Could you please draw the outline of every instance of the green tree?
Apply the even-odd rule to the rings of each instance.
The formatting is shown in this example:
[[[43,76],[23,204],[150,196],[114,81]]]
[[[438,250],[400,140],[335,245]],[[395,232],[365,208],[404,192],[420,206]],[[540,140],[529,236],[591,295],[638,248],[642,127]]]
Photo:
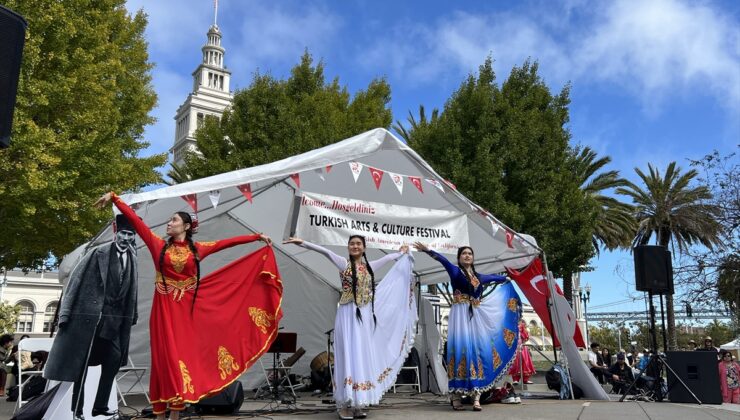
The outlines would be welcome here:
[[[21,309],[20,306],[11,305],[6,302],[0,302],[0,334],[8,333],[12,333],[11,334],[15,332],[16,324]]]
[[[187,182],[191,180],[183,165],[179,165],[171,161],[170,168],[166,175],[170,179],[165,179],[163,182],[167,185],[175,185],[181,183]]]
[[[165,154],[140,159],[137,154],[149,145],[143,139],[144,126],[154,121],[149,115],[157,99],[152,88],[146,41],[143,36],[147,19],[141,11],[132,17],[126,10],[124,0],[81,1],[27,0],[7,0],[3,4],[24,16],[29,22],[18,91],[11,147],[0,152],[0,224],[4,228],[0,240],[0,267],[35,266],[50,255],[62,256],[92,236],[109,216],[92,208],[91,204],[106,190],[131,190],[158,181],[160,177],[154,169],[166,162]]]
[[[628,248],[634,236],[636,225],[632,206],[622,202],[606,193],[627,185],[627,181],[619,176],[619,172],[614,170],[606,171],[600,171],[612,161],[608,156],[598,157],[595,151],[588,147],[577,147],[571,151],[570,161],[571,169],[587,200],[591,201],[596,220],[592,235],[592,243],[594,251],[597,255],[601,249],[613,250],[619,248]],[[572,273],[564,273],[563,282],[563,291],[567,300],[571,301],[573,294]]]
[[[360,90],[351,99],[346,87],[341,87],[337,77],[328,84],[325,80],[323,62],[314,65],[310,54],[305,51],[300,63],[291,70],[291,76],[286,80],[278,80],[270,75],[256,74],[250,86],[236,93],[231,108],[224,113],[221,119],[207,118],[196,134],[198,153],[189,153],[186,157],[185,172],[194,179],[241,168],[249,167],[274,161],[324,146],[373,128],[391,126],[391,112],[388,106],[390,99],[390,87],[385,80],[373,80],[365,90]]]
[[[638,168],[634,168],[644,187],[639,186],[631,182],[625,187],[618,188],[617,193],[630,197],[635,205],[635,213],[639,224],[633,243],[637,245],[646,245],[655,234],[655,244],[667,247],[677,248],[679,253],[685,252],[696,243],[711,249],[720,243],[722,228],[716,219],[720,214],[720,208],[708,202],[712,197],[710,190],[705,185],[693,186],[691,184],[698,174],[696,170],[691,170],[683,174],[681,168],[677,167],[675,162],[671,162],[663,175],[658,168],[648,164],[649,173],[645,174]],[[677,345],[673,296],[668,294],[666,300],[668,345],[670,349],[675,349]]]
[[[410,127],[406,128],[397,122],[396,128],[412,147],[443,176],[451,180],[462,193],[491,212],[513,229],[533,235],[547,254],[549,267],[558,277],[575,272],[594,254],[591,239],[595,217],[592,202],[579,190],[579,184],[567,169],[570,134],[566,126],[569,120],[569,86],[564,87],[559,94],[553,95],[538,73],[538,64],[527,61],[520,67],[515,67],[506,81],[498,88],[490,56],[480,67],[477,75],[469,75],[447,101],[442,112],[434,110],[431,118],[427,119],[422,107],[418,121],[413,115],[409,119]]]

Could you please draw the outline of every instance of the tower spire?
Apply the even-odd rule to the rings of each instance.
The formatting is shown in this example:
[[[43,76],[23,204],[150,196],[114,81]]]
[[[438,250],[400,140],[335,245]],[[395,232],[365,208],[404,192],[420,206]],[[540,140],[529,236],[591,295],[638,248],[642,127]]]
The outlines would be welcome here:
[[[217,26],[218,5],[218,0],[214,0],[214,26]]]

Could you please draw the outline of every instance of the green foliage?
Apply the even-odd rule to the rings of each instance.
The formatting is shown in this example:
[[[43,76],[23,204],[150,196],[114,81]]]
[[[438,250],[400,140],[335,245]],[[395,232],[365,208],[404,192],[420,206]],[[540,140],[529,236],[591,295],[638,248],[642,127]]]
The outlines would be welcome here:
[[[709,188],[704,185],[692,186],[698,173],[695,169],[682,174],[682,168],[676,166],[676,162],[670,162],[663,175],[659,169],[649,164],[647,174],[636,168],[636,172],[640,178],[644,187],[630,182],[627,186],[618,188],[617,193],[630,197],[633,201],[636,218],[639,224],[633,243],[637,245],[648,244],[654,234],[656,244],[667,247],[671,245],[673,249],[677,248],[680,254],[686,252],[692,245],[703,245],[710,250],[721,243],[722,225],[716,220],[722,213],[720,208],[711,202],[712,194]],[[667,331],[670,349],[675,349],[677,344],[673,295],[666,295]]]
[[[21,309],[20,306],[11,305],[6,302],[0,302],[0,334],[11,333],[11,334],[15,332],[16,324]]]
[[[565,87],[559,94],[553,95],[538,74],[537,63],[526,62],[520,67],[515,67],[506,81],[498,88],[490,57],[480,66],[478,76],[469,75],[447,101],[442,112],[433,111],[431,119],[427,119],[422,108],[419,120],[411,116],[408,130],[397,123],[396,128],[412,147],[442,175],[453,182],[462,193],[489,210],[513,229],[533,235],[547,254],[549,267],[558,277],[575,272],[590,259],[594,252],[591,241],[596,215],[593,202],[581,192],[579,183],[568,169],[570,134],[566,126],[569,119],[569,86]]]
[[[250,86],[236,93],[231,109],[225,112],[221,119],[207,118],[196,134],[197,144],[200,153],[189,153],[186,157],[185,172],[194,179],[241,168],[245,168],[278,160],[324,146],[373,128],[391,126],[391,112],[388,106],[390,99],[390,87],[385,80],[373,80],[366,89],[358,92],[351,99],[346,87],[341,87],[337,77],[329,83],[325,82],[323,62],[314,65],[311,55],[306,51],[287,80],[278,80],[270,75],[256,74]]]
[[[0,225],[4,227],[0,240],[0,267],[35,266],[51,254],[61,256],[88,239],[99,229],[108,215],[93,209],[91,205],[103,192],[113,189],[120,191],[135,189],[160,180],[154,169],[166,162],[165,154],[140,159],[137,154],[149,145],[142,138],[145,125],[153,121],[149,114],[157,99],[152,88],[146,43],[143,36],[147,18],[141,12],[132,17],[126,12],[124,0],[102,0],[94,2],[78,0],[62,2],[51,0],[7,0],[3,4],[23,15],[29,22],[18,91],[11,147],[0,152]]]

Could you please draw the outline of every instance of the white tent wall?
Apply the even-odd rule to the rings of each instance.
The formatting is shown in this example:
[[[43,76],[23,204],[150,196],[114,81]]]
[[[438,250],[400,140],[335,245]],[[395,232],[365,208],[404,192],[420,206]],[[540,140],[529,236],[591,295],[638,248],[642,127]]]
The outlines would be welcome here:
[[[122,198],[129,204],[140,203],[137,213],[156,233],[164,237],[165,224],[175,211],[191,211],[181,196],[197,193],[199,230],[195,240],[208,241],[254,232],[262,232],[272,237],[284,289],[282,331],[298,332],[298,345],[306,348],[306,354],[295,367],[296,373],[308,374],[308,365],[313,357],[326,349],[325,332],[333,327],[340,286],[337,271],[323,256],[294,245],[282,245],[279,240],[284,237],[296,191],[290,174],[300,173],[300,191],[428,209],[455,210],[467,214],[470,244],[476,251],[476,265],[479,272],[502,272],[505,266],[520,268],[526,265],[540,252],[533,238],[516,233],[511,245],[506,242],[506,227],[445,183],[442,191],[423,180],[423,194],[409,182],[405,182],[402,195],[388,177],[376,188],[367,169],[354,181],[348,162],[356,161],[388,172],[434,179],[444,183],[443,179],[409,147],[384,129],[375,129],[343,141],[277,162],[223,174],[138,194],[127,194]],[[149,348],[148,319],[154,290],[154,272],[152,258],[139,239],[139,324],[132,330],[131,355],[135,365],[149,366]],[[447,281],[447,274],[436,261],[425,255],[416,255],[415,272],[424,285]],[[210,256],[201,263],[203,275],[258,248],[261,243],[235,247]],[[439,353],[439,332],[425,320],[424,340],[417,340],[419,355]],[[251,388],[259,379],[262,370],[255,366],[241,379]],[[100,233],[89,245],[93,246],[113,240],[112,231],[108,228]],[[250,183],[254,195],[253,203],[249,203],[235,186]],[[367,249],[368,259],[372,260],[394,250]],[[209,191],[221,191],[218,207],[212,209]],[[438,381],[447,378],[439,362],[433,365]],[[342,256],[347,253],[346,247],[328,247]],[[379,279],[388,271],[389,266],[377,274]],[[69,268],[66,258],[62,267],[66,273]],[[330,173],[322,170],[328,165],[333,165]],[[68,257],[75,261],[78,251]],[[265,363],[271,362],[271,357],[265,356]],[[321,168],[323,179],[316,171]]]

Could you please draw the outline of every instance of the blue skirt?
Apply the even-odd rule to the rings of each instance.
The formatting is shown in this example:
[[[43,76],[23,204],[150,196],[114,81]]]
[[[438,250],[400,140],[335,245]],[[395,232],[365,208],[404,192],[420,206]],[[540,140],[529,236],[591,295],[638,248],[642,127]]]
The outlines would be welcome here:
[[[521,304],[519,296],[510,281],[500,285],[478,305],[473,306],[472,317],[469,310],[470,304],[466,302],[453,304],[449,315],[447,350],[447,369],[449,392],[472,394],[482,392],[492,388],[501,377],[507,374],[514,360],[519,342],[518,331]]]

